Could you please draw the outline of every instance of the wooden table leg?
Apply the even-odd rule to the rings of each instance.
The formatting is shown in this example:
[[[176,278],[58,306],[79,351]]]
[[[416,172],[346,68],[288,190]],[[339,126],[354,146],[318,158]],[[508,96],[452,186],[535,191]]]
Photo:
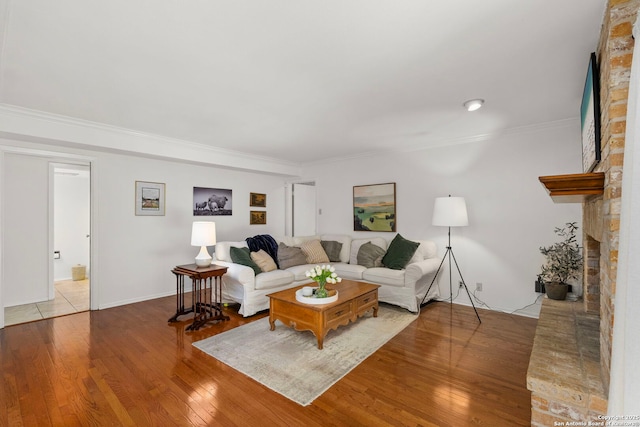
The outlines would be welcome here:
[[[184,275],[179,273],[175,271],[171,271],[176,275],[176,311],[175,315],[168,319],[168,322],[176,322],[178,317],[184,314],[192,313],[194,310],[193,305],[189,308],[185,310],[184,303],[185,299],[184,290]]]
[[[222,310],[221,293],[221,277],[209,277],[207,286],[207,279],[194,279],[193,283],[194,291],[194,306],[195,313],[193,323],[185,329],[189,330],[197,330],[202,326],[210,321],[225,320],[230,320],[229,316],[224,315]]]

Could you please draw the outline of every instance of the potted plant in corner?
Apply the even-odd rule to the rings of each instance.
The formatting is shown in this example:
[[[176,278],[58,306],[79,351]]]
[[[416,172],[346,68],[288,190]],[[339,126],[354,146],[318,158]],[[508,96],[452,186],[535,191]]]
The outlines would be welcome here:
[[[576,231],[578,228],[575,222],[571,223],[567,223],[563,228],[556,227],[554,231],[562,240],[547,247],[540,247],[540,251],[546,258],[546,262],[542,265],[540,276],[544,282],[547,296],[551,299],[558,300],[563,300],[566,298],[568,287],[567,281],[573,279],[580,277],[583,261],[579,246],[576,240]]]

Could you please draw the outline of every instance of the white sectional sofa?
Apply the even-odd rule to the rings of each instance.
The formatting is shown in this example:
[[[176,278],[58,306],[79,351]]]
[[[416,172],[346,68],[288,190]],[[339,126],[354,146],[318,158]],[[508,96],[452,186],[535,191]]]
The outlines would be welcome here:
[[[374,267],[368,268],[357,264],[357,256],[361,245],[370,242],[386,251],[390,242],[380,237],[354,239],[348,235],[327,235],[297,237],[273,237],[277,242],[292,246],[296,246],[310,240],[335,241],[342,243],[338,262],[330,262],[339,277],[344,279],[359,280],[381,285],[379,289],[379,301],[403,307],[412,312],[418,312],[418,307],[435,275],[440,262],[434,241],[413,240],[420,245],[404,269],[397,270],[384,267]],[[240,304],[239,313],[246,317],[269,308],[269,298],[265,295],[311,282],[304,273],[318,264],[306,264],[255,274],[254,270],[250,267],[232,262],[231,247],[248,248],[246,241],[238,242],[218,242],[215,247],[214,263],[229,267],[223,278],[223,300],[227,302],[235,302]],[[440,297],[437,280],[431,288],[425,301]]]

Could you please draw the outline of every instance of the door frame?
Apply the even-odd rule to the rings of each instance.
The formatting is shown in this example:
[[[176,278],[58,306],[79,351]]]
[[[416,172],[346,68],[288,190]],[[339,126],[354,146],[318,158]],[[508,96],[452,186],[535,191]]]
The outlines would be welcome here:
[[[97,308],[97,288],[95,280],[96,262],[97,257],[95,252],[96,244],[94,225],[96,216],[95,194],[96,182],[93,171],[98,161],[95,157],[70,153],[58,152],[46,150],[5,145],[0,145],[0,171],[4,170],[5,154],[15,154],[47,158],[49,162],[49,171],[51,172],[51,163],[79,164],[89,167],[90,183],[90,194],[89,198],[90,208],[90,262],[91,268],[89,272],[90,294],[90,310]],[[53,283],[53,217],[52,213],[53,183],[49,174],[48,189],[49,193],[48,204],[48,246],[49,250],[48,267],[48,287]],[[0,329],[5,328],[3,290],[4,256],[2,243],[0,245]],[[3,241],[5,223],[4,222],[4,175],[0,172],[0,241]]]
[[[310,179],[300,179],[286,182],[285,207],[285,236],[293,236],[293,213],[294,201],[293,188],[294,184],[309,184],[313,183],[313,185],[316,189],[315,211],[315,232],[317,233],[318,228],[317,191],[317,180],[309,178]]]
[[[78,170],[89,171],[89,186],[91,186],[91,167],[90,163],[85,164],[76,162],[74,163],[55,161],[49,161],[49,205],[48,232],[50,261],[49,270],[49,300],[55,299],[55,267],[53,255],[55,250],[55,204],[55,173],[56,169],[73,169],[74,166],[79,166]],[[90,217],[89,230],[91,229],[91,187],[89,187],[89,213]],[[89,240],[89,261],[91,258],[91,240]],[[89,262],[89,277],[91,273],[91,265]]]

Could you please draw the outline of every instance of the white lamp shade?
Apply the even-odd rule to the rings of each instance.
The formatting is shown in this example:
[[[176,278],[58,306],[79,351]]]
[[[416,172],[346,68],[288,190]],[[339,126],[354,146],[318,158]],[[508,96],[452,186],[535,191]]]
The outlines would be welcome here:
[[[198,222],[193,222],[191,240],[191,246],[211,246],[216,244],[216,231],[215,222],[206,222],[196,221]]]
[[[465,201],[463,197],[450,197],[440,197],[435,199],[433,214],[432,224],[436,226],[445,226],[449,227],[460,226],[468,226],[468,219],[466,205]]]

